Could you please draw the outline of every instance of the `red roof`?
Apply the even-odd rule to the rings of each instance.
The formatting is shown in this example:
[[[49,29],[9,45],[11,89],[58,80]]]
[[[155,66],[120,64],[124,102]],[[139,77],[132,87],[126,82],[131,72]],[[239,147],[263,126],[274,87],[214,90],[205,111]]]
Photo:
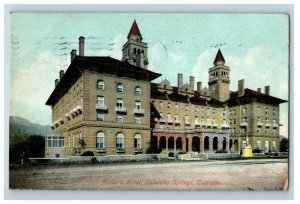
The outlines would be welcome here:
[[[130,30],[127,37],[128,39],[130,35],[135,35],[143,37],[142,36],[140,32],[137,24],[135,20],[134,21]]]
[[[238,100],[236,99],[247,98],[254,98],[267,100],[272,103],[277,104],[287,102],[286,100],[281,99],[262,93],[246,88],[245,90],[244,88],[244,95],[239,97],[238,95],[238,91],[230,93],[230,100],[229,98],[228,102],[232,102]]]
[[[214,61],[214,65],[215,64],[218,62],[220,62],[220,61],[225,63],[225,60],[220,49],[219,49],[217,53],[216,57]]]

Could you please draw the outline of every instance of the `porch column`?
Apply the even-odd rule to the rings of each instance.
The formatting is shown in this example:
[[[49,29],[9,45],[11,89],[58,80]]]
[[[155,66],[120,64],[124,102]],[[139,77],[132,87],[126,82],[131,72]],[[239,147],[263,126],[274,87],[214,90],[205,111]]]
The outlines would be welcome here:
[[[221,150],[222,148],[223,138],[221,137],[222,138],[218,137],[218,146],[217,150]]]
[[[192,137],[188,137],[188,142],[189,152],[192,152]]]
[[[176,147],[177,141],[177,137],[175,138],[174,136],[174,152],[176,152]]]
[[[155,137],[157,138],[157,146],[159,149],[160,145],[160,137],[159,136]]]
[[[230,152],[229,146],[230,140],[229,142],[229,137],[227,137],[226,140],[226,150],[229,154]]]
[[[201,133],[200,136],[200,153],[204,153],[204,133]]]
[[[213,136],[209,136],[209,152],[213,152]]]
[[[167,135],[166,137],[166,150],[168,153],[168,139],[169,139]]]

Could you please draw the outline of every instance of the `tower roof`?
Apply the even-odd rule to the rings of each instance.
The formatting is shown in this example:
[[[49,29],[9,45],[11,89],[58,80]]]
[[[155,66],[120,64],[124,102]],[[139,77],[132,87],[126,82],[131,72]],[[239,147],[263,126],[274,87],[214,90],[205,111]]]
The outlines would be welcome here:
[[[214,63],[215,64],[217,64],[217,62],[221,62],[225,63],[225,60],[220,49],[219,49],[215,58]]]
[[[136,21],[135,19],[130,30],[127,37],[128,39],[130,35],[136,35],[142,37],[142,36],[139,30],[138,26],[136,22]]]

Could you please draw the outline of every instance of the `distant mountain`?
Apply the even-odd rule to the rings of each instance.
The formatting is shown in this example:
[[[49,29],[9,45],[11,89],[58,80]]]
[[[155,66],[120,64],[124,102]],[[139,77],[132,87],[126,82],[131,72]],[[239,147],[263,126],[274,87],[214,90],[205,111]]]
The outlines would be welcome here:
[[[30,122],[30,121],[24,118],[15,116],[10,116],[9,121],[9,129],[10,133],[12,133],[20,131],[25,133],[28,135],[39,135],[46,136],[51,134],[51,129],[49,125],[42,125]]]

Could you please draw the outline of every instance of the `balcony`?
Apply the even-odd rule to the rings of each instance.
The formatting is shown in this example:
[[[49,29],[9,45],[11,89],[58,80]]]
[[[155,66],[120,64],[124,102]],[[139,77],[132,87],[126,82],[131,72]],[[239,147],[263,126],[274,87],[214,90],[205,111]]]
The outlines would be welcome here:
[[[134,153],[137,153],[135,154],[139,153],[143,153],[143,150],[140,148],[134,148]]]
[[[207,122],[206,125],[206,127],[211,127],[213,125],[209,122]]]
[[[242,127],[246,127],[247,126],[247,122],[243,121],[245,122],[241,122],[240,126]]]
[[[127,114],[127,108],[123,107],[116,106],[118,107],[115,108],[116,112],[120,113]]]
[[[200,128],[201,126],[199,122],[197,121],[195,121],[195,128]]]
[[[82,113],[82,106],[78,105],[76,107],[76,111],[78,114]]]
[[[58,127],[59,126],[59,122],[57,121],[56,120],[53,124],[53,126]]]
[[[189,121],[185,121],[185,125],[188,126],[192,125],[191,124],[191,122]]]
[[[169,124],[173,124],[173,120],[172,119],[168,119],[167,122]]]
[[[265,126],[267,128],[268,128],[272,125],[270,123],[266,123]]]
[[[276,129],[280,126],[278,124],[273,123],[273,129]]]
[[[225,123],[221,125],[221,128],[226,129],[230,128],[229,127],[229,124]]]
[[[95,150],[99,153],[106,153],[106,149],[104,148],[98,148]]]
[[[263,124],[261,122],[257,122],[257,126],[260,127],[262,127]]]
[[[58,120],[59,124],[64,124],[64,122],[63,118],[61,118]]]
[[[212,127],[215,128],[219,127],[218,126],[216,123],[212,123]]]
[[[166,123],[166,120],[164,118],[160,118],[159,121],[159,123]]]
[[[96,104],[96,110],[107,111],[108,111],[108,109],[107,105],[103,104]]]
[[[174,123],[176,124],[174,125],[180,125],[181,123],[181,121],[177,120],[176,119]]]
[[[134,111],[135,114],[138,115],[144,115],[145,113],[145,111],[143,109],[139,108],[135,108]]]
[[[125,149],[121,148],[117,148],[116,151],[116,153],[125,153]]]
[[[200,126],[203,127],[207,126],[206,125],[204,122],[200,122]]]
[[[67,120],[70,120],[71,118],[70,114],[69,115],[67,112],[65,116]]]

